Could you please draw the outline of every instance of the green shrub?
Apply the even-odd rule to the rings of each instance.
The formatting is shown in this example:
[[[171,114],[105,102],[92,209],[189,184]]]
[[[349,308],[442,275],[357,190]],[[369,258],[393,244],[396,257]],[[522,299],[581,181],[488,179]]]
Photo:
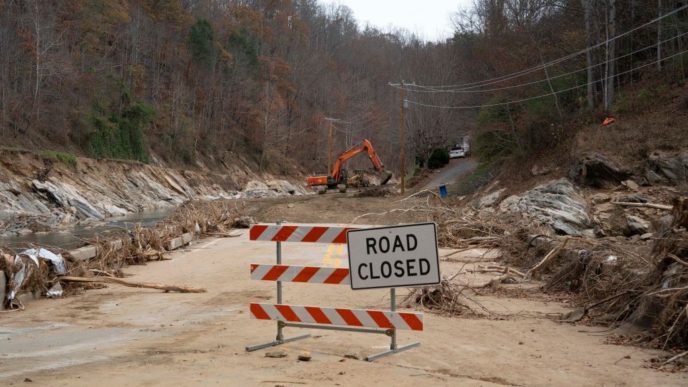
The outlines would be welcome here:
[[[122,111],[120,115],[113,114],[107,115],[101,107],[96,107],[89,117],[93,130],[89,135],[87,149],[90,156],[96,158],[128,159],[148,162],[149,158],[145,145],[143,130],[152,122],[156,111],[150,106],[141,102],[135,102]]]
[[[494,177],[492,171],[496,166],[492,163],[481,163],[475,170],[465,177],[457,184],[455,190],[452,186],[450,191],[454,191],[459,195],[468,195],[473,193],[490,182]]]
[[[475,143],[475,153],[482,161],[489,161],[508,156],[516,152],[517,146],[517,142],[512,133],[504,131],[493,130],[480,133],[476,138]]]
[[[435,148],[428,159],[428,169],[436,169],[440,168],[449,163],[449,153],[446,149],[440,148]]]
[[[42,158],[61,162],[73,168],[77,167],[77,158],[73,154],[54,151],[44,151],[40,153]]]
[[[204,19],[199,19],[190,29],[189,43],[194,61],[201,64],[210,65],[214,63],[215,52],[213,42],[214,39],[212,27],[208,21]]]
[[[238,64],[246,66],[251,69],[257,69],[258,63],[258,42],[244,27],[239,31],[234,31],[229,35],[228,42],[228,47],[234,56]]]

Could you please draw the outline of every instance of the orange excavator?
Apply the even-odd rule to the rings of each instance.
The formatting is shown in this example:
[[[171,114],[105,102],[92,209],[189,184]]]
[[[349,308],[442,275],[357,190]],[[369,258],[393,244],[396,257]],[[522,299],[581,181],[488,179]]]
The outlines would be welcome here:
[[[308,186],[327,186],[330,190],[342,185],[345,189],[348,184],[347,171],[342,166],[350,159],[361,153],[366,152],[374,166],[381,176],[381,185],[385,184],[392,178],[392,173],[384,169],[384,166],[374,149],[372,144],[369,140],[365,139],[360,144],[344,152],[339,156],[334,165],[330,175],[326,176],[309,176],[307,180]]]

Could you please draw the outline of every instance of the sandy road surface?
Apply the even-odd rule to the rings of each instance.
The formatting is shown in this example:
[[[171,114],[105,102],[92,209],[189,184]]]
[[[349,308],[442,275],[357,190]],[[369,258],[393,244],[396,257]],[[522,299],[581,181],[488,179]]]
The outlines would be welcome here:
[[[451,159],[449,164],[438,172],[431,175],[428,181],[421,185],[422,189],[436,190],[441,184],[451,184],[456,182],[461,177],[471,172],[477,167],[478,163],[475,158],[461,158],[459,159]]]
[[[557,324],[547,319],[544,314],[562,311],[562,305],[531,300],[487,297],[480,300],[494,311],[512,316],[498,319],[448,318],[426,313],[424,333],[401,333],[399,341],[422,340],[421,347],[371,363],[343,358],[348,353],[362,357],[382,350],[388,343],[385,336],[313,330],[314,338],[283,345],[289,357],[278,359],[264,357],[265,351],[245,353],[244,346],[270,340],[274,335],[274,323],[249,320],[247,302],[274,300],[274,284],[249,281],[249,263],[271,263],[275,244],[250,242],[244,236],[240,238],[202,241],[188,250],[172,254],[174,260],[127,268],[133,280],[203,286],[209,290],[204,294],[175,294],[113,286],[60,300],[40,300],[30,303],[26,311],[0,314],[0,385],[23,384],[26,377],[38,385],[64,386],[155,385],[340,385],[344,386],[373,385],[415,386],[422,385],[534,385],[538,386],[625,385],[688,385],[688,375],[663,373],[642,367],[654,352],[631,347],[604,344],[605,336],[598,328]],[[365,308],[385,308],[388,292],[382,290],[353,292],[348,287],[299,284],[285,284],[286,303]],[[285,246],[285,263],[346,265],[345,251],[326,245],[293,244]],[[311,362],[298,362],[296,356],[302,350],[311,351],[313,358]],[[444,274],[455,272],[462,263],[443,263]],[[303,331],[292,329],[287,334]]]

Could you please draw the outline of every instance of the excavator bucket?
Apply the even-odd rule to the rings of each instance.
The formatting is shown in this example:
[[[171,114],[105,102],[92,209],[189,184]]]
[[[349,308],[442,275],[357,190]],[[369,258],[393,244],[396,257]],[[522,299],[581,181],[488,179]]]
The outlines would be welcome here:
[[[392,172],[388,171],[385,171],[385,172],[381,174],[381,185],[385,185],[392,177]]]

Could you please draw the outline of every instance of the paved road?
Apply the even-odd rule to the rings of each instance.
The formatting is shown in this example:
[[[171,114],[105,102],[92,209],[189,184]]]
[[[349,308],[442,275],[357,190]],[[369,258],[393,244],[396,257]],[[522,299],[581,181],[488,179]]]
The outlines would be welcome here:
[[[420,190],[426,189],[435,190],[439,185],[455,183],[458,179],[474,170],[478,164],[477,159],[473,158],[466,158],[462,159],[454,159],[450,160],[450,163],[438,172],[432,174],[427,182],[421,186]]]

